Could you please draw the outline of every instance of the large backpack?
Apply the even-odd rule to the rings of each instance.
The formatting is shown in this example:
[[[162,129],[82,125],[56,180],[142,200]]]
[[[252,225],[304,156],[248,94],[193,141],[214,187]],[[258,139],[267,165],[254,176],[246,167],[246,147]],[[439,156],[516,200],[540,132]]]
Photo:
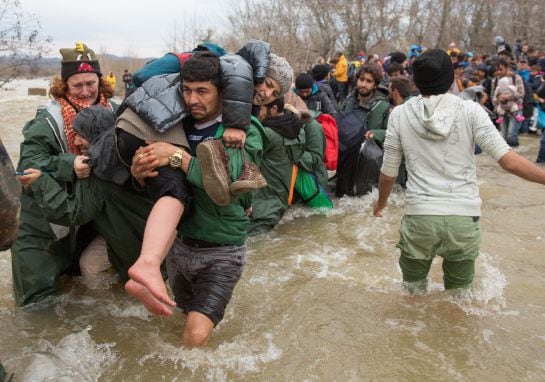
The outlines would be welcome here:
[[[328,170],[336,170],[338,161],[339,149],[339,136],[337,124],[336,120],[329,114],[322,113],[315,118],[321,124],[322,128],[326,141],[325,149],[324,154],[324,159],[325,165]]]
[[[348,82],[350,82],[355,78],[356,72],[356,68],[354,64],[355,63],[349,62],[347,64]]]
[[[344,113],[339,112],[336,119],[338,128],[339,140],[339,161],[343,155],[344,155],[353,149],[360,146],[363,141],[365,132],[368,130],[367,125],[367,117],[368,111],[358,107],[348,112]]]
[[[340,197],[346,194],[353,196],[355,188],[356,175],[358,167],[358,161],[360,149],[364,139],[364,135],[367,130],[367,111],[360,108],[358,108],[346,113],[338,113],[337,118],[337,124],[339,132],[339,156],[336,175],[337,179],[336,192],[336,196]]]
[[[531,118],[533,115],[533,111],[535,104],[534,102],[533,91],[530,84],[526,81],[525,82],[524,78],[522,79],[524,86],[523,109],[523,116],[527,118]]]

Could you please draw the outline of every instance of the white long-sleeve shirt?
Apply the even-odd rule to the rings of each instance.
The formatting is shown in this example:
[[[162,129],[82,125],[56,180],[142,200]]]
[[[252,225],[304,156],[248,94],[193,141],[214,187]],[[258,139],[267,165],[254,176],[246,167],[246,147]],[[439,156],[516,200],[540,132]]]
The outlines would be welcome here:
[[[402,105],[394,108],[390,115],[384,146],[384,157],[381,172],[390,177],[397,176],[400,163],[404,156],[408,175],[405,209],[406,215],[444,215],[481,216],[481,201],[476,180],[476,167],[474,159],[475,142],[498,162],[510,149],[479,104],[447,93],[427,98],[421,96],[412,98]]]

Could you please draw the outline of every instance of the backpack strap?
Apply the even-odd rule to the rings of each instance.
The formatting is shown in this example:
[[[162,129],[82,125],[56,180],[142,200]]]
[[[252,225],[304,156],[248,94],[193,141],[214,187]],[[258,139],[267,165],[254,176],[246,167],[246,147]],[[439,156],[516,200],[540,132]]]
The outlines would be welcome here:
[[[293,200],[294,190],[296,179],[297,179],[298,167],[297,165],[293,164],[292,169],[292,173],[288,198],[288,206],[290,206],[292,204]]]

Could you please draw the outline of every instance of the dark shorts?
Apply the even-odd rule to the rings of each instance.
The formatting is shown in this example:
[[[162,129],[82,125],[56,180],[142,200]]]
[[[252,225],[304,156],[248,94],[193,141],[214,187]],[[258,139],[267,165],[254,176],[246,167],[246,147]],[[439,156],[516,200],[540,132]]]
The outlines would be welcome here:
[[[223,319],[226,306],[230,300],[234,289],[242,274],[245,262],[246,246],[221,246],[206,248],[189,246],[177,238],[166,260],[168,279],[178,307],[187,313],[192,311],[199,312],[207,316],[216,325]]]
[[[169,166],[164,166],[157,169],[159,176],[146,179],[146,190],[155,202],[163,196],[171,196],[181,201],[187,209],[191,200],[190,186],[188,186],[185,173],[178,169],[173,169]],[[138,148],[146,146],[145,141],[136,137],[135,136],[120,129],[117,129],[117,147],[119,155],[123,162],[129,166],[132,164],[132,159]]]

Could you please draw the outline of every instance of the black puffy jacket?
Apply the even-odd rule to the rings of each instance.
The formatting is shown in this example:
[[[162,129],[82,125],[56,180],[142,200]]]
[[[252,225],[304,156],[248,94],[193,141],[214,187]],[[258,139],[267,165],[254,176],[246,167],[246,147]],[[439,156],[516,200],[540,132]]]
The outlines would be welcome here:
[[[246,129],[250,122],[254,92],[254,81],[258,83],[264,81],[270,60],[270,44],[257,40],[252,40],[239,49],[236,54],[228,54],[220,57],[220,65],[221,69],[220,78],[222,102],[222,118],[225,126]],[[122,109],[129,107],[150,124],[159,132],[164,132],[187,116],[187,110],[178,90],[181,85],[179,73],[165,74],[152,77],[146,81],[125,99]]]

